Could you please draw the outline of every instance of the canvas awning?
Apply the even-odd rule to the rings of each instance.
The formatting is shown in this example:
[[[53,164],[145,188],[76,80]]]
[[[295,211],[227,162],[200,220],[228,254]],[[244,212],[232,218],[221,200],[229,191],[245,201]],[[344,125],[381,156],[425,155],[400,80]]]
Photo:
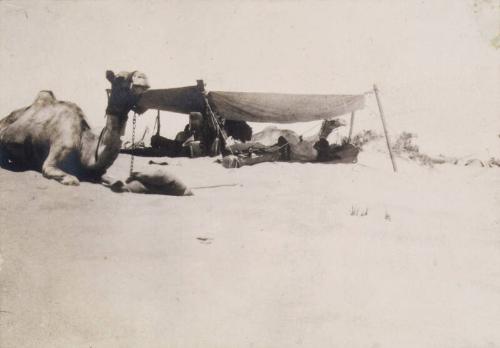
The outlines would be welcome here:
[[[329,119],[349,113],[364,107],[365,100],[364,95],[315,95],[293,94],[257,93],[233,92],[213,91],[208,94],[208,100],[212,109],[220,116],[225,119],[252,122],[288,123],[303,122],[325,119]],[[138,104],[139,107],[147,109],[156,109],[180,113],[201,112],[205,110],[205,102],[204,97],[197,86],[145,91]]]
[[[165,89],[151,89],[144,92],[141,97],[137,105],[141,109],[155,109],[179,113],[188,114],[191,112],[201,112],[205,110],[205,103],[204,98],[197,86],[189,86],[187,87]]]
[[[258,93],[226,92],[217,92],[209,92],[209,101],[214,109],[222,118],[234,120],[254,122],[289,123],[300,122],[304,122],[323,119],[329,119],[349,113],[364,107],[364,95],[314,95],[292,94]]]

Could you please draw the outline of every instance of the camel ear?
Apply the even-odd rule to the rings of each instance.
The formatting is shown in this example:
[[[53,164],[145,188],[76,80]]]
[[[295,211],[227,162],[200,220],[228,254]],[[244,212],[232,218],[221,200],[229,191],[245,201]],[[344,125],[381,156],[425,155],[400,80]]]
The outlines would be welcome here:
[[[115,79],[115,75],[113,71],[109,70],[107,70],[106,73],[106,77],[109,82],[113,83],[113,82]]]

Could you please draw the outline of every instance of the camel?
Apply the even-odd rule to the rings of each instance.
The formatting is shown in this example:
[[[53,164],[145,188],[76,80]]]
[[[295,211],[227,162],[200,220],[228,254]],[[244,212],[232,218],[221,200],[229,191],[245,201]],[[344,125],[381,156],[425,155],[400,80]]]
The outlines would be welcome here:
[[[224,167],[229,168],[233,168],[265,162],[283,161],[300,162],[329,162],[334,163],[344,162],[343,157],[348,158],[347,163],[357,156],[358,150],[351,145],[345,144],[340,146],[336,145],[330,145],[326,139],[331,132],[336,128],[345,126],[345,122],[337,119],[324,121],[319,132],[317,134],[304,138],[291,130],[285,129],[280,129],[274,126],[270,126],[259,132],[253,135],[251,141],[245,143],[233,142],[227,145],[233,154],[251,154],[240,156],[231,155],[225,156],[221,161]],[[258,156],[251,156],[254,152]]]
[[[65,185],[79,185],[80,180],[99,182],[106,180],[105,173],[118,156],[121,146],[129,111],[133,110],[140,113],[146,110],[137,110],[136,105],[141,94],[150,87],[146,76],[140,72],[121,72],[115,75],[112,71],[106,71],[106,77],[112,85],[106,110],[106,126],[98,133],[94,133],[89,126],[82,110],[74,103],[57,100],[51,91],[40,91],[32,105],[14,111],[0,121],[0,166],[41,170],[46,178],[55,180]]]

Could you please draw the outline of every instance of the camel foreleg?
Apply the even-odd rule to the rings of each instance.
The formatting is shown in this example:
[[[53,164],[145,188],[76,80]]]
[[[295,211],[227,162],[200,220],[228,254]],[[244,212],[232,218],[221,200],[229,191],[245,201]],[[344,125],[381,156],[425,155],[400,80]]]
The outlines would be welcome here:
[[[43,175],[47,178],[56,180],[62,184],[67,185],[79,185],[79,180],[74,176],[65,172],[57,166],[71,153],[72,149],[68,147],[62,147],[52,146],[46,159],[43,164],[42,169]]]

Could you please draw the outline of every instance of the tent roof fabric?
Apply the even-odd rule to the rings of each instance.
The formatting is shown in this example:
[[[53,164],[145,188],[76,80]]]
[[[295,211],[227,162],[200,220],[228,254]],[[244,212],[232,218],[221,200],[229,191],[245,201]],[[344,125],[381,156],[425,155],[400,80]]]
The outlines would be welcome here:
[[[253,122],[287,123],[302,122],[324,119],[329,119],[349,113],[364,107],[365,101],[364,95],[314,95],[292,94],[258,93],[230,92],[213,91],[208,94],[208,101],[212,108],[220,117],[230,120]],[[141,97],[138,106],[144,109],[156,109],[179,113],[201,112],[205,111],[205,104],[204,97],[197,86],[179,88],[148,90]]]
[[[257,93],[229,92],[217,92],[209,92],[209,101],[219,116],[226,119],[253,122],[289,123],[313,121],[314,120],[329,119],[349,113],[364,107],[364,95],[313,95],[291,94]]]
[[[191,112],[201,112],[205,110],[205,101],[197,86],[190,86],[186,87],[165,89],[153,89],[145,91],[141,96],[137,107],[144,109],[156,109],[178,113],[188,114]]]

